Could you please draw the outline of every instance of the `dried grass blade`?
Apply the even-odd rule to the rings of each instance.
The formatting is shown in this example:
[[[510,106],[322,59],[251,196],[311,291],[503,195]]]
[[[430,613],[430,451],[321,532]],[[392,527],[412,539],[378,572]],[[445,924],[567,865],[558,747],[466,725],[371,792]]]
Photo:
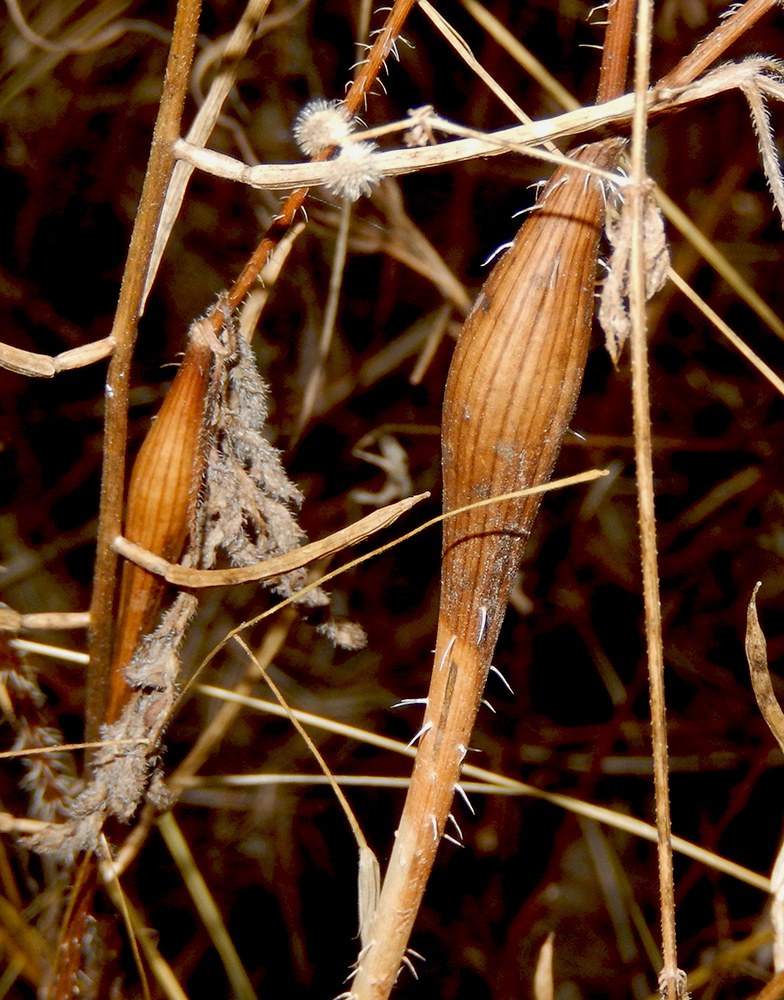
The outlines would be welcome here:
[[[213,897],[198,867],[192,852],[180,828],[171,812],[165,812],[158,821],[159,830],[174,861],[182,874],[186,886],[222,962],[233,991],[238,1000],[256,1000],[256,994]]]
[[[761,586],[759,581],[755,586],[748,605],[745,649],[755,696],[760,712],[780,747],[784,752],[784,713],[775,694],[768,664],[766,641],[759,622],[756,605],[756,596]],[[780,848],[774,866],[771,881],[772,896],[771,911],[771,920],[773,927],[773,954],[775,971],[780,974],[784,968],[784,848]]]
[[[548,792],[519,781],[474,765],[465,764],[462,771],[463,776],[477,778],[477,782],[464,782],[465,790],[478,793],[520,795],[541,800],[579,816],[584,816],[654,843],[659,838],[655,827],[637,818],[562,794]],[[683,855],[766,893],[771,893],[771,884],[768,878],[675,835],[672,846]],[[299,710],[292,709],[292,713],[303,723],[408,757],[416,756],[416,750],[401,742],[321,716]],[[202,694],[280,717],[287,717],[285,711],[275,703],[208,685],[200,684],[195,687]],[[0,813],[0,832],[13,826],[4,827],[4,814]]]
[[[757,702],[764,719],[784,753],[784,715],[774,691],[768,664],[765,638],[760,625],[756,607],[756,595],[761,586],[759,581],[755,587],[748,605],[745,650],[750,670],[752,685]]]
[[[254,38],[257,28],[271,0],[249,0],[247,5],[226,46],[221,67],[211,84],[210,89],[187,134],[187,140],[197,145],[204,145],[211,134],[220,115],[225,100],[234,85],[239,64]],[[148,296],[157,273],[158,267],[184,198],[193,168],[180,160],[176,165],[168,186],[152,251],[141,306],[142,313]]]
[[[295,550],[251,566],[220,570],[201,570],[175,565],[121,536],[115,539],[114,546],[116,551],[151,572],[161,575],[169,582],[178,586],[196,588],[233,585],[270,579],[303,567],[363,541],[375,533],[391,525],[403,514],[431,494],[424,492],[375,511],[356,522],[323,539],[300,547]]]

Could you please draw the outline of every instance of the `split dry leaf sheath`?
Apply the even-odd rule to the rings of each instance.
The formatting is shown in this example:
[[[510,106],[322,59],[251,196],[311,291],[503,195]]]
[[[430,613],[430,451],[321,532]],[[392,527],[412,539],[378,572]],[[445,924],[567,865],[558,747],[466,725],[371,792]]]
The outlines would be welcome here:
[[[560,168],[546,186],[540,202],[486,282],[460,336],[449,373],[443,410],[442,449],[445,511],[548,481],[572,415],[582,378],[591,333],[598,242],[605,210],[601,181],[580,170]],[[357,1000],[380,1000],[390,995],[450,810],[515,574],[539,503],[537,496],[490,505],[447,519],[444,524],[440,614],[433,672],[415,767],[367,949],[363,953],[350,993]],[[613,139],[580,148],[572,158],[608,170],[615,165],[622,143]]]
[[[187,539],[194,500],[201,479],[203,414],[213,352],[208,340],[201,336],[198,321],[192,329],[186,354],[167,395],[134,463],[128,494],[125,534],[130,540],[171,562],[179,561]],[[114,723],[130,692],[124,673],[142,636],[152,629],[159,611],[166,584],[158,577],[127,561],[123,568],[118,624],[106,721]]]

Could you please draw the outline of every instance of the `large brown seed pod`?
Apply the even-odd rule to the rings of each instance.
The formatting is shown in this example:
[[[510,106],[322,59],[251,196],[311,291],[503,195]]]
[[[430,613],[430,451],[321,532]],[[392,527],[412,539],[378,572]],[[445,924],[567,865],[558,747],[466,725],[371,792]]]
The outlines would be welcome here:
[[[601,181],[581,170],[561,166],[546,186],[539,203],[485,284],[462,331],[449,372],[443,409],[442,448],[445,511],[548,481],[574,409],[584,369],[591,332],[598,243],[605,209]],[[403,960],[412,927],[448,816],[514,578],[540,500],[536,496],[485,506],[447,519],[444,524],[440,611],[434,667],[414,771],[376,913],[350,993],[352,1000],[382,1000],[389,995]],[[571,158],[605,169],[613,168],[623,143],[613,139],[582,147]]]
[[[199,486],[206,392],[208,388],[212,349],[196,322],[192,329],[187,350],[176,376],[135,460],[129,486],[124,534],[127,538],[169,561],[177,562],[182,554],[188,534],[195,494]],[[129,694],[123,671],[130,661],[141,637],[153,627],[166,586],[164,581],[133,563],[126,563],[123,569],[119,610],[106,722],[114,722]]]

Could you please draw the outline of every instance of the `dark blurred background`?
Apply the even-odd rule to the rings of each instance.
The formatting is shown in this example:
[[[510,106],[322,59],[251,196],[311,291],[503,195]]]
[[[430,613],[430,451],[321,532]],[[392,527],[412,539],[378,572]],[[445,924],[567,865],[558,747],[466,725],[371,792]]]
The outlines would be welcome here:
[[[782,828],[782,758],[754,703],[743,648],[746,604],[756,580],[773,672],[784,649],[784,496],[780,483],[784,402],[677,292],[668,287],[651,305],[652,408],[675,832],[767,875]],[[297,241],[264,312],[254,345],[271,394],[270,434],[306,497],[300,520],[314,539],[368,512],[350,491],[383,489],[385,474],[351,453],[363,437],[394,426],[415,492],[433,491],[399,529],[438,513],[440,405],[460,309],[418,385],[409,380],[444,297],[410,233],[417,226],[471,297],[484,281],[486,256],[513,235],[546,166],[506,154],[400,179],[401,217],[392,181],[356,206],[335,337],[314,414],[296,443],[292,437],[316,354],[335,243],[336,205],[319,189],[308,204],[310,227]],[[612,477],[544,500],[495,659],[515,696],[491,678],[487,695],[498,713],[481,712],[470,761],[537,785],[653,821],[628,357],[612,368],[597,330],[580,403],[557,470],[562,474],[609,466]],[[24,15],[38,32],[58,39],[90,17],[130,18],[138,28],[93,51],[56,55],[29,47],[7,16],[0,25],[1,341],[50,355],[106,336],[110,329],[159,98],[173,3],[27,1]],[[444,844],[413,936],[420,982],[403,970],[396,996],[499,1000],[530,995],[537,951],[554,930],[557,1000],[642,998],[655,989],[658,912],[655,856],[651,844],[526,799],[474,797],[475,819],[456,803],[466,849]],[[335,997],[356,954],[355,849],[345,820],[328,789],[273,785],[259,789],[191,788],[176,814],[260,996]],[[99,487],[105,362],[42,381],[0,370],[0,598],[20,612],[85,610],[89,603]],[[294,621],[272,672],[292,705],[407,741],[419,726],[419,710],[390,705],[426,694],[438,603],[439,536],[433,530],[334,581],[335,607],[364,626],[370,642],[360,653],[337,652],[307,624]],[[771,204],[744,100],[735,92],[651,125],[651,174],[779,315],[782,311],[782,230]],[[129,450],[134,455],[170,382],[190,324],[236,276],[280,204],[277,196],[195,174],[140,329],[133,384]],[[290,122],[309,96],[342,97],[353,61],[358,3],[314,0],[282,25],[253,43],[210,145],[246,160],[297,161]],[[400,52],[363,116],[369,125],[384,123],[425,102],[455,121],[487,130],[512,124],[510,116],[415,9]],[[171,857],[155,832],[124,880],[189,997],[229,995],[221,967]],[[715,960],[767,920],[764,894],[679,856],[676,865],[681,965],[688,971]],[[491,12],[585,104],[594,100],[604,16],[576,0],[525,4],[489,1]],[[288,723],[245,712],[228,733],[204,773],[316,773],[316,765]],[[783,344],[669,226],[675,267],[776,370],[784,368]],[[554,115],[558,108],[456,1],[439,6],[486,67],[532,117]],[[653,74],[671,69],[719,19],[725,7],[699,0],[666,0],[657,10]],[[83,667],[35,657],[48,720],[79,740],[83,715]],[[267,607],[268,596],[254,587],[208,597],[188,647],[193,667],[229,627]],[[409,761],[346,739],[313,731],[334,773],[406,775]],[[383,865],[404,797],[400,790],[350,789],[349,798]],[[771,975],[764,946],[712,973],[702,995],[749,996]],[[5,896],[14,882],[33,925],[43,904],[47,870],[4,842]],[[196,695],[170,726],[165,767],[174,768],[216,709]],[[99,921],[116,996],[140,996],[127,944]],[[768,14],[728,55],[784,53],[784,18]],[[241,4],[204,5],[200,48],[233,30]],[[0,773],[2,806],[18,815],[27,809],[18,767]],[[226,653],[211,666],[208,679],[229,686],[244,666]],[[83,651],[86,637],[75,632],[42,637]],[[12,996],[33,996],[35,983],[23,977],[8,987]],[[419,273],[400,259],[419,253]]]

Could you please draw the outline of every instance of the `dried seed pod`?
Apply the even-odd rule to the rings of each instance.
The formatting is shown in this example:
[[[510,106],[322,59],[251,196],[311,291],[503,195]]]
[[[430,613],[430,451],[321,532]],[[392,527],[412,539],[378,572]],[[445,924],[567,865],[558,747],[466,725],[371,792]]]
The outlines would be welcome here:
[[[201,334],[200,320],[192,327],[186,354],[157,416],[142,445],[133,467],[129,489],[124,533],[127,538],[170,561],[178,562],[187,539],[193,504],[201,479],[202,427],[212,354],[209,336]],[[130,692],[123,671],[130,661],[141,637],[153,627],[166,586],[160,578],[131,563],[125,563],[123,570],[118,622],[106,722],[113,723]]]
[[[445,511],[548,481],[576,403],[590,338],[598,241],[605,209],[600,181],[581,171],[562,167],[557,171],[508,252],[495,267],[480,294],[460,336],[449,373],[444,404],[442,435]],[[395,981],[438,846],[446,824],[514,577],[540,498],[530,497],[490,505],[448,518],[444,524],[441,599],[435,661],[415,768],[370,936],[351,989],[352,1000],[386,999]],[[613,167],[623,143],[608,140],[578,149],[572,159],[607,169]]]

